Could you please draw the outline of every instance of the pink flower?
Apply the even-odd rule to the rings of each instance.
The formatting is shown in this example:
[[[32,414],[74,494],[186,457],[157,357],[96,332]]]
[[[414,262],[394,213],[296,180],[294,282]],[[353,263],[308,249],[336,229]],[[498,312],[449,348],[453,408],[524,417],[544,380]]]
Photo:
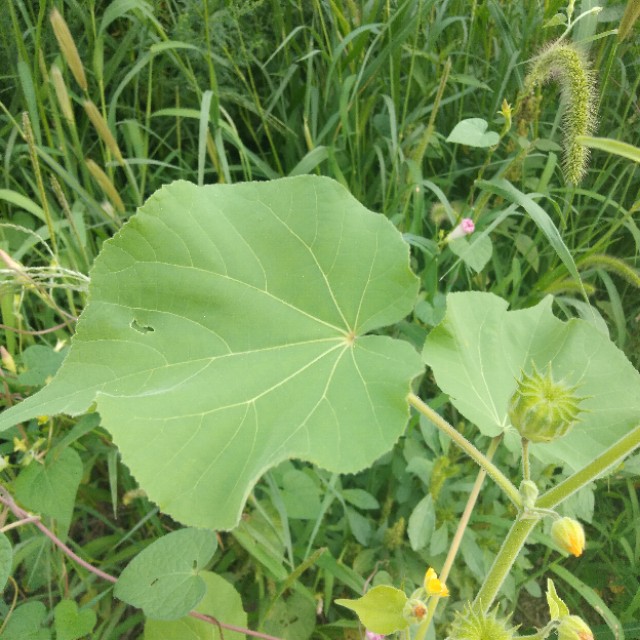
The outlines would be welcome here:
[[[365,634],[365,640],[384,640],[385,636],[381,634],[378,634],[374,632],[367,630]]]
[[[475,228],[474,221],[470,218],[463,218],[459,224],[449,233],[446,239],[447,242],[457,239],[461,238],[474,232]]]

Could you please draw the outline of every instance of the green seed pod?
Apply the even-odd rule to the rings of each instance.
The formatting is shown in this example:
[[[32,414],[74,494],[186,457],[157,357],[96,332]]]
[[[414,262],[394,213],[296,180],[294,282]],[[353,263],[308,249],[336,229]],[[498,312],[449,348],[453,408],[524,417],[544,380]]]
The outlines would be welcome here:
[[[418,598],[409,598],[404,606],[402,614],[405,620],[411,624],[418,624],[422,622],[427,613],[427,607],[425,603]]]
[[[502,619],[497,617],[495,608],[492,612],[487,614],[483,613],[481,608],[468,604],[463,611],[457,613],[454,621],[451,626],[447,640],[512,640],[518,627],[511,627],[508,623],[508,619]]]
[[[508,414],[512,424],[524,438],[532,442],[549,442],[566,434],[577,421],[582,410],[578,406],[585,399],[574,394],[577,387],[571,387],[562,382],[554,382],[550,363],[545,373],[541,374],[534,365],[532,375],[522,372],[515,392],[509,401]]]

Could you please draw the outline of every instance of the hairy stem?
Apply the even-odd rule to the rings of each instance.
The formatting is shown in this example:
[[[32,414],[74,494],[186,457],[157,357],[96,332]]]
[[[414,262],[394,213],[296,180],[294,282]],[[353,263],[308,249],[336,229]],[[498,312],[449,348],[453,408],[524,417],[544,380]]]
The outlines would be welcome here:
[[[500,549],[488,574],[474,601],[473,606],[479,606],[484,613],[488,612],[521,549],[524,545],[528,536],[539,520],[529,518],[515,520]]]
[[[474,484],[470,493],[463,513],[459,522],[442,569],[440,573],[440,580],[445,584],[458,551],[465,531],[486,475],[486,470],[482,467],[479,471]],[[415,640],[424,640],[441,597],[433,596],[429,600],[426,617],[418,629]],[[486,455],[487,459],[491,460],[503,436],[496,436],[492,441]]]
[[[575,492],[597,478],[601,474],[622,460],[640,445],[640,424],[586,466],[541,496],[536,503],[536,508],[543,509],[553,508]],[[528,536],[538,522],[538,518],[526,518],[516,520],[505,539],[483,584],[473,604],[481,607],[484,612],[488,612],[496,596],[525,542]]]
[[[418,411],[427,418],[439,429],[447,435],[481,467],[486,471],[487,475],[493,479],[518,509],[522,508],[522,500],[519,491],[507,477],[481,452],[434,410],[432,409],[415,394],[410,393],[408,397],[409,403]]]

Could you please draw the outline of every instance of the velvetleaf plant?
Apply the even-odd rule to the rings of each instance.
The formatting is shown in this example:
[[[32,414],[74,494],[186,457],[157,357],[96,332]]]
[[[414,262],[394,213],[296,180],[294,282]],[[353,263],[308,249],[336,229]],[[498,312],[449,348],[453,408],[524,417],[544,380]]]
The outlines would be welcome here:
[[[598,329],[580,319],[563,322],[552,316],[550,297],[530,309],[507,311],[507,302],[489,293],[459,293],[448,296],[446,317],[428,336],[421,355],[408,342],[385,334],[385,329],[411,312],[418,296],[418,280],[410,270],[408,246],[386,217],[367,211],[340,184],[325,178],[306,176],[264,182],[198,187],[180,180],[159,190],[103,249],[92,270],[90,296],[69,352],[55,379],[38,393],[0,415],[0,430],[45,414],[98,412],[139,484],[163,511],[187,526],[184,535],[194,554],[178,568],[188,592],[169,614],[163,606],[173,587],[171,562],[138,584],[148,565],[123,573],[115,595],[147,612],[150,622],[165,614],[177,620],[207,597],[207,585],[215,579],[201,569],[216,547],[203,549],[198,528],[221,530],[235,527],[252,486],[266,470],[288,458],[301,458],[340,473],[364,469],[392,447],[404,430],[412,406],[463,448],[502,489],[519,513],[477,597],[452,627],[452,640],[462,640],[467,630],[501,628],[513,636],[510,624],[497,621],[493,606],[501,586],[532,529],[564,499],[606,471],[640,445],[640,376],[622,354]],[[409,597],[395,587],[373,587],[359,604],[342,601],[364,618],[370,632],[425,638],[438,600],[447,595],[446,575],[429,568],[423,586]],[[531,444],[516,431],[509,414],[523,375],[535,380],[535,371],[544,371],[578,395],[580,421],[561,438]],[[457,410],[485,435],[503,438],[507,447],[523,450],[523,483],[521,489],[412,390],[427,365]],[[541,496],[529,471],[529,455],[564,465],[571,475]]]

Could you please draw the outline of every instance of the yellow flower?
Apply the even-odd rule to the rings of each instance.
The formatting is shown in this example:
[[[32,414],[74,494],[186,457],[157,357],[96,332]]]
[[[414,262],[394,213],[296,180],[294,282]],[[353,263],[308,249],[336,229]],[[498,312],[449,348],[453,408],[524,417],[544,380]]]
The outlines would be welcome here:
[[[16,437],[13,438],[13,443],[14,451],[18,452],[19,451],[24,452],[26,453],[28,448],[26,439],[20,439]]]
[[[585,534],[582,525],[577,521],[568,517],[563,517],[553,523],[551,530],[551,537],[556,544],[565,551],[570,553],[577,557],[582,554],[585,546]]]
[[[445,597],[449,596],[449,592],[446,586],[438,577],[434,569],[429,567],[425,575],[424,584],[424,588],[428,596],[437,595],[435,596]]]

